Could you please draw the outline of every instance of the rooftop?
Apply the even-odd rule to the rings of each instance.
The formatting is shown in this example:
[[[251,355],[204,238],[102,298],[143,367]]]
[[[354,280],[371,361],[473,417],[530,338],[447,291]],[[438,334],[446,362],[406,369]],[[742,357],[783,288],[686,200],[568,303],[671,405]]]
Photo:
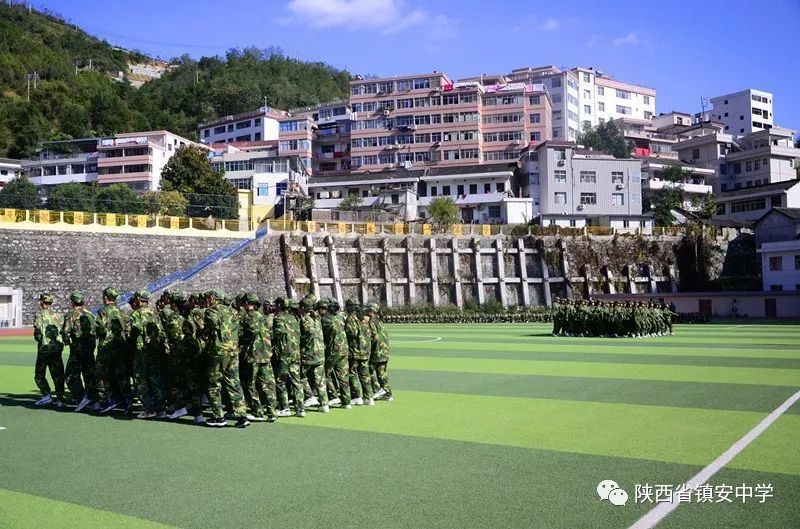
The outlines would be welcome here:
[[[720,199],[731,198],[739,196],[744,196],[752,194],[756,194],[788,190],[796,185],[800,184],[800,180],[796,179],[776,183],[772,183],[758,186],[748,187],[717,193],[715,198]]]
[[[800,208],[794,208],[774,207],[761,216],[756,222],[758,223],[767,216],[773,213],[773,212],[781,214],[795,221],[800,221]]]

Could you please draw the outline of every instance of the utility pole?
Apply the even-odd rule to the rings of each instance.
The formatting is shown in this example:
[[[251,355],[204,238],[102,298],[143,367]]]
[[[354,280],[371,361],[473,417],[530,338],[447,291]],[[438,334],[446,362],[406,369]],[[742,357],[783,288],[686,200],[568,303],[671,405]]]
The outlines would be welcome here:
[[[33,85],[34,90],[38,90],[38,82],[40,79],[40,77],[36,71],[25,75],[27,82],[27,100],[29,103],[30,99],[31,81],[33,81]]]

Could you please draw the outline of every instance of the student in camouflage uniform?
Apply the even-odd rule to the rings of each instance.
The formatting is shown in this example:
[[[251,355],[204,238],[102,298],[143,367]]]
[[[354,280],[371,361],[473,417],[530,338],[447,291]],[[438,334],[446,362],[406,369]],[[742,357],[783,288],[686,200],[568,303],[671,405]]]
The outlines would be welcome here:
[[[209,295],[209,306],[205,312],[204,328],[207,339],[207,348],[210,356],[211,366],[209,372],[209,396],[212,418],[205,423],[211,426],[223,426],[227,424],[224,418],[221,393],[224,386],[229,394],[237,427],[244,428],[250,424],[246,417],[247,412],[239,379],[238,352],[238,325],[232,308],[219,301],[225,299],[225,294],[220,291],[215,291]]]
[[[37,344],[37,354],[34,373],[34,380],[43,398],[36,402],[36,406],[44,406],[54,403],[59,408],[63,407],[65,379],[62,351],[64,346],[62,337],[60,332],[63,325],[63,318],[52,311],[53,296],[49,294],[42,294],[39,298],[41,311],[34,318],[34,338]],[[49,369],[56,393],[56,400],[52,399],[50,387],[46,378],[46,370]]]
[[[349,351],[344,324],[344,318],[340,312],[338,303],[328,298],[317,302],[317,309],[320,315],[325,347],[325,371],[327,382],[328,397],[339,395],[338,399],[331,399],[329,404],[340,404],[343,408],[348,409],[352,407],[351,402],[349,372]]]
[[[316,299],[312,297],[304,297],[300,304],[300,345],[302,365],[311,388],[316,392],[322,413],[329,412],[327,385],[324,366],[325,360],[325,350],[323,333],[320,318],[316,311]]]
[[[182,332],[183,338],[181,346],[178,350],[180,354],[174,359],[179,372],[179,376],[176,382],[180,388],[179,396],[181,400],[175,404],[177,409],[168,418],[174,420],[189,414],[193,415],[195,424],[205,424],[205,420],[202,414],[202,398],[208,388],[206,368],[207,363],[203,361],[204,344],[202,334],[202,326],[204,315],[202,296],[193,294],[185,304],[183,295],[176,293],[172,295],[176,303],[172,310],[180,310],[182,317]]]
[[[390,351],[388,333],[384,324],[380,318],[378,305],[375,303],[371,303],[367,306],[369,317],[369,326],[372,343],[370,361],[380,389],[376,392],[373,398],[377,399],[383,397],[388,401],[392,401],[393,397],[388,375],[388,364],[390,357]]]
[[[65,317],[62,332],[64,344],[70,346],[70,352],[65,371],[66,383],[73,399],[77,404],[75,411],[78,412],[82,410],[92,402],[97,402],[97,392],[95,382],[96,369],[95,364],[95,348],[96,344],[95,329],[95,317],[84,305],[84,294],[76,290],[71,295],[72,308]]]
[[[183,310],[186,299],[180,292],[170,292],[167,298],[163,300],[163,307],[159,313],[165,333],[167,347],[165,348],[168,353],[165,367],[168,374],[169,418],[174,420],[188,414],[187,407],[191,406],[191,397],[188,385],[188,372],[190,368],[190,363],[193,358],[189,351],[191,340],[186,335],[187,330],[192,333],[192,328],[183,314]]]
[[[300,366],[299,333],[295,330],[294,318],[289,309],[288,304],[284,298],[278,297],[275,301],[275,312],[273,323],[272,343],[278,366],[276,373],[278,408],[277,416],[289,416],[289,392],[294,397],[296,408],[296,413],[301,416],[305,415],[303,403],[304,398],[302,385],[300,381]]]
[[[163,387],[161,385],[161,374],[156,371],[165,347],[165,334],[160,319],[148,305],[151,294],[145,290],[138,290],[130,300],[133,311],[129,318],[129,342],[133,352],[133,375],[137,395],[144,409],[136,417],[143,419],[150,419],[158,416],[164,401]]]
[[[266,412],[266,420],[273,423],[276,419],[276,405],[275,382],[271,361],[272,357],[271,330],[267,328],[268,317],[259,310],[260,305],[258,297],[254,292],[243,295],[240,338],[240,377],[249,412],[247,419],[253,421],[264,421]]]
[[[360,309],[355,302],[348,300],[346,306],[348,313],[345,323],[345,327],[351,364],[350,376],[351,384],[351,396],[356,394],[351,403],[358,405],[374,405],[372,385],[369,370],[369,360],[371,353],[371,344],[368,325],[360,313]]]
[[[112,287],[107,287],[103,292],[103,306],[100,310],[96,319],[95,325],[98,342],[96,364],[96,377],[101,409],[99,413],[106,413],[112,410],[120,404],[124,397],[123,385],[127,385],[127,381],[121,381],[118,376],[119,368],[117,364],[125,361],[125,350],[127,349],[126,318],[123,312],[117,307],[116,302],[119,294],[118,290]]]

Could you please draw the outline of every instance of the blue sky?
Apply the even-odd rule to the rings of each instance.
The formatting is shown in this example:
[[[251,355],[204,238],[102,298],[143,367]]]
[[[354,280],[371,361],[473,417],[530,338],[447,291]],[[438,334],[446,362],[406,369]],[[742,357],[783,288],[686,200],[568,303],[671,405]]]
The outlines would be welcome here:
[[[130,2],[75,0],[47,0],[40,3],[91,32],[114,43],[168,58],[186,53],[195,56],[223,54],[229,48],[253,45],[263,48],[276,45],[289,54],[307,60],[321,60],[360,74],[395,75],[440,70],[455,78],[481,74],[504,73],[516,67],[552,64],[559,66],[593,66],[622,80],[656,88],[658,111],[699,111],[701,99],[751,87],[774,92],[776,124],[800,129],[800,108],[793,88],[800,82],[797,35],[800,30],[800,0],[772,0],[760,3],[749,0],[578,1],[500,0],[306,0],[166,1],[140,0]]]

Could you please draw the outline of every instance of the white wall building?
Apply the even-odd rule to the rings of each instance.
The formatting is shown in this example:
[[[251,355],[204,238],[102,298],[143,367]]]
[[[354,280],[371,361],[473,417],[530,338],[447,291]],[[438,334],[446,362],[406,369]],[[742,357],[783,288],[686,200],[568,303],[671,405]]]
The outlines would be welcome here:
[[[51,186],[70,182],[89,183],[98,180],[98,138],[81,139],[47,142],[43,143],[41,148],[36,157],[21,162],[22,169],[31,182],[39,186]]]
[[[800,239],[763,243],[758,251],[761,255],[763,287],[765,291],[800,291]]]
[[[753,89],[748,89],[742,91],[716,97],[710,100],[712,104],[711,117],[723,123],[725,132],[735,135],[747,134],[772,128],[774,124],[773,117],[773,95],[769,92]]]
[[[219,119],[199,124],[198,129],[201,143],[208,144],[223,142],[264,141],[277,140],[279,131],[278,119],[287,116],[286,112],[266,107],[261,107],[255,111],[234,115],[225,116]]]
[[[0,158],[0,190],[8,182],[22,174],[21,161],[19,160],[7,158]]]

